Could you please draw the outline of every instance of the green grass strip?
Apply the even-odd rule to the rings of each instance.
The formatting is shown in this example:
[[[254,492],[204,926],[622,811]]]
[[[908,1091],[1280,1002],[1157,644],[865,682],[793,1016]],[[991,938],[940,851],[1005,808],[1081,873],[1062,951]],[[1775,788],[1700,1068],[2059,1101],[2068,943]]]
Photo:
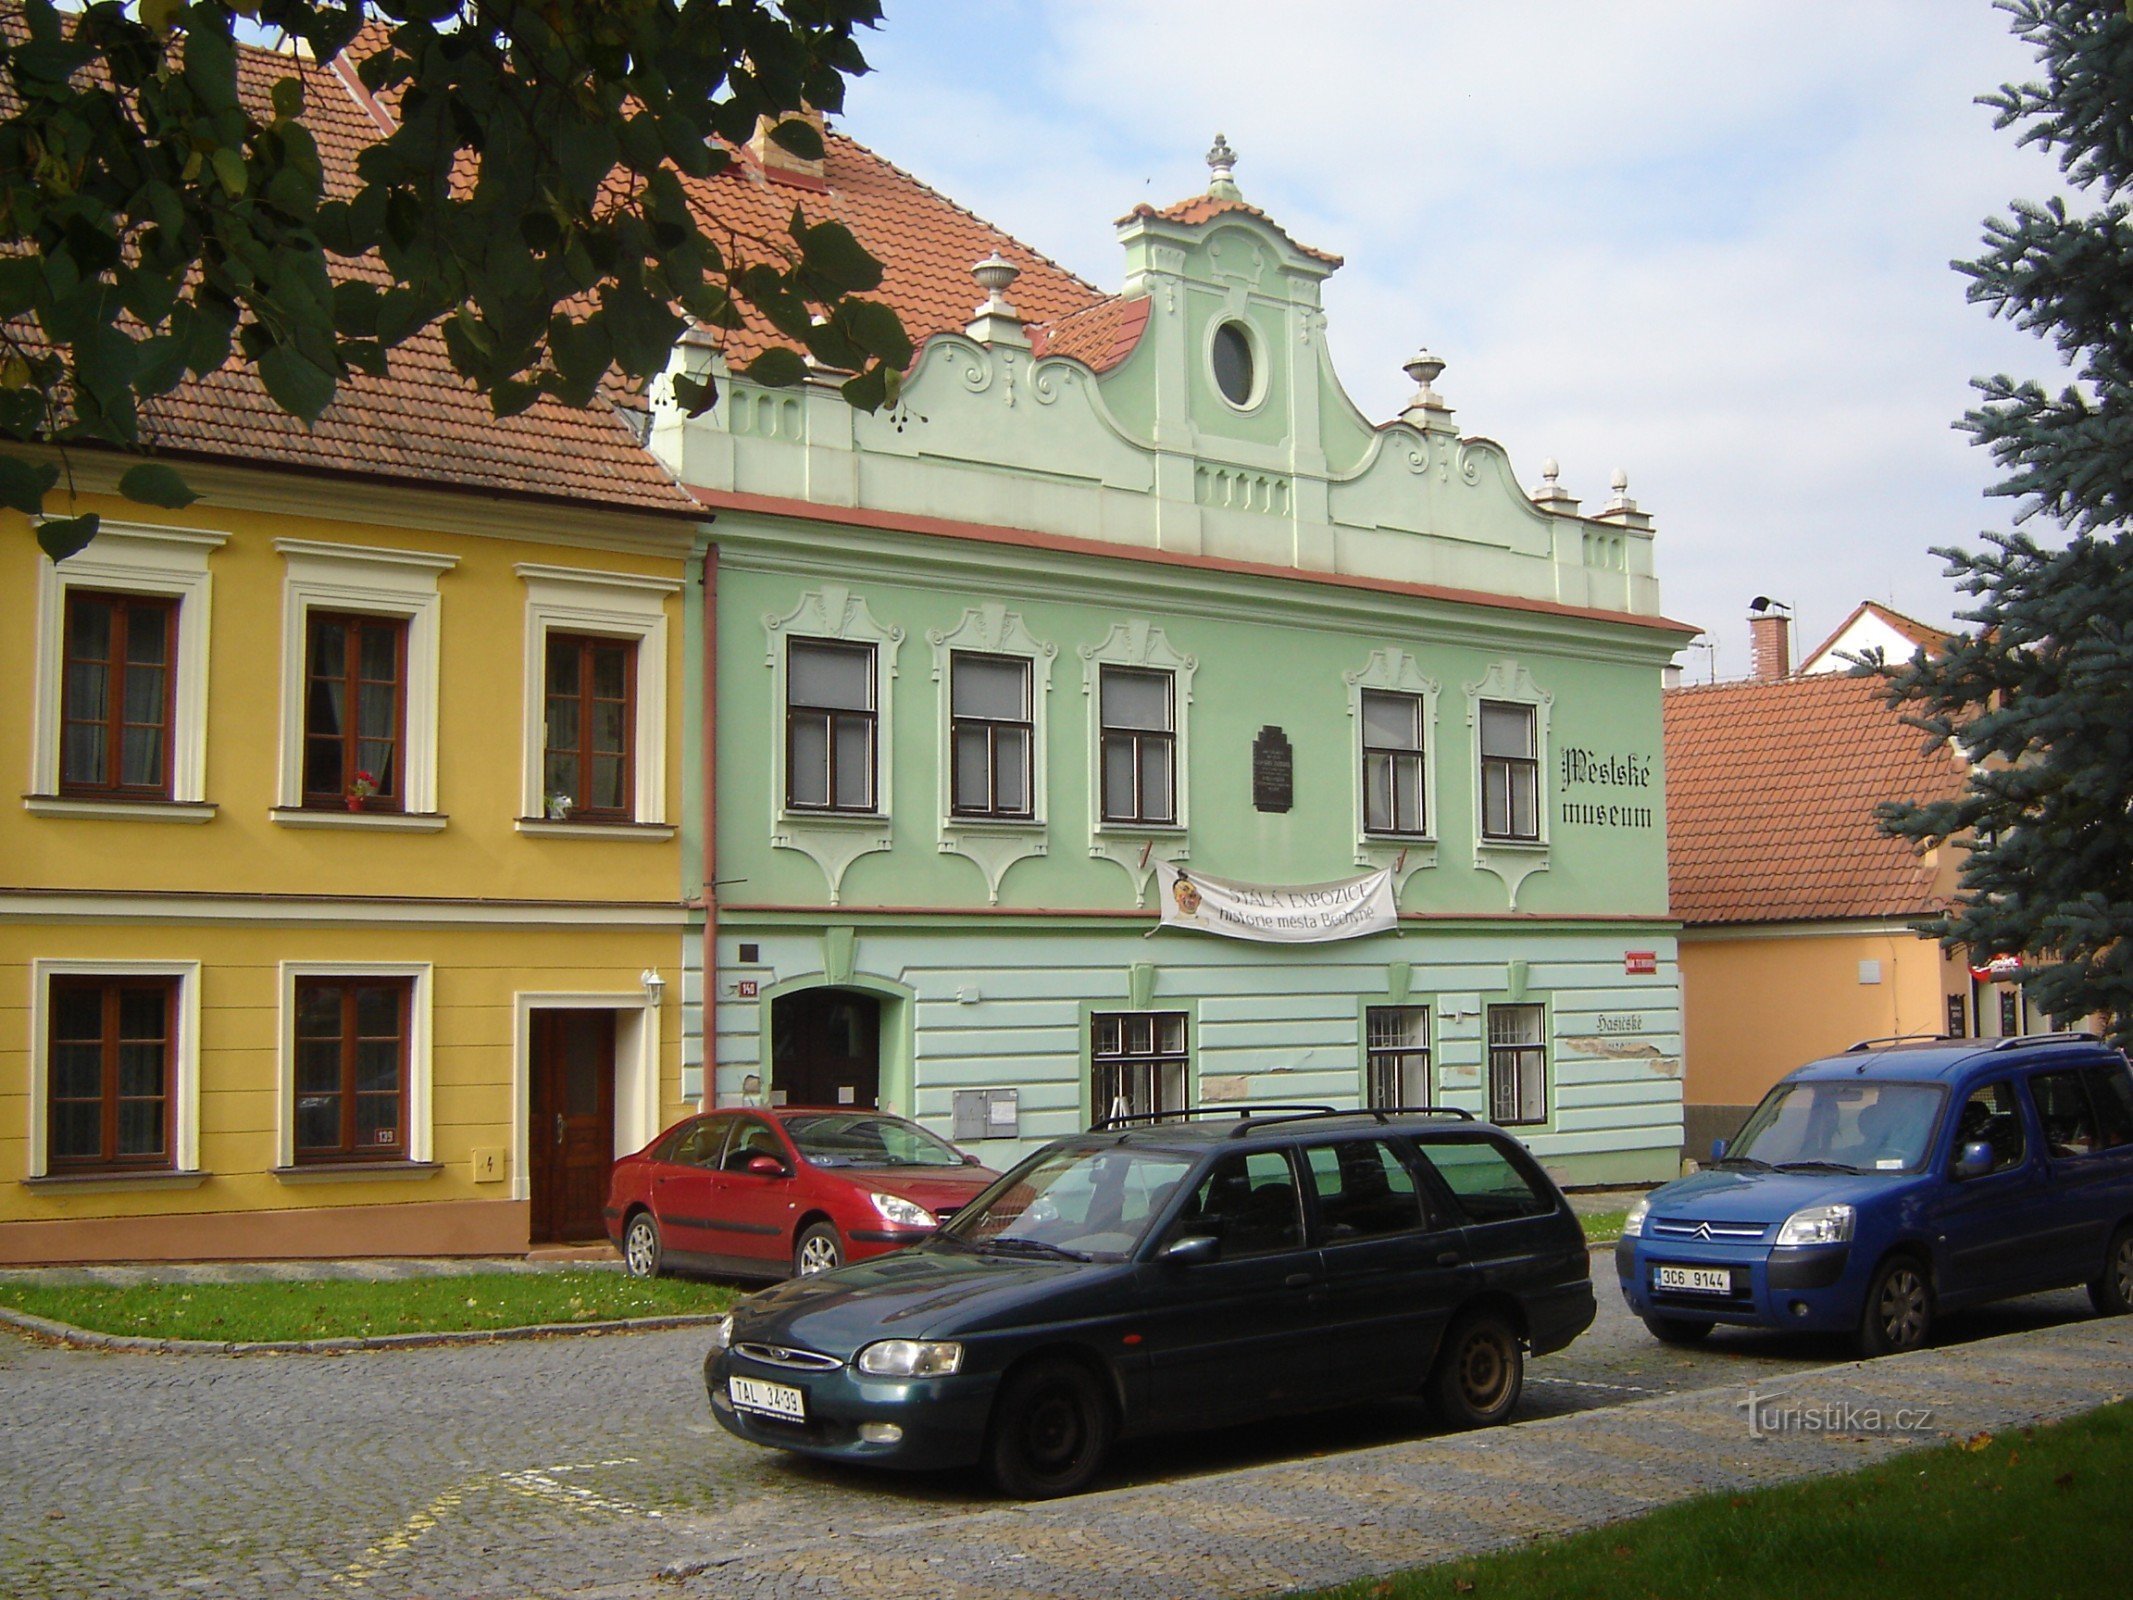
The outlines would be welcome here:
[[[725,1311],[738,1296],[727,1286],[670,1278],[641,1281],[603,1270],[533,1273],[475,1273],[381,1281],[310,1280],[282,1282],[160,1283],[124,1286],[0,1285],[0,1304],[84,1329],[151,1338],[257,1342],[495,1329]]]
[[[2128,1574],[2129,1482],[2133,1482],[2133,1405],[2121,1402],[2069,1422],[1912,1452],[1861,1471],[1764,1490],[1703,1497],[1638,1518],[1525,1548],[1354,1583],[1319,1594],[1353,1600],[1689,1600],[1704,1596],[1741,1600],[2118,1600],[2133,1590]]]
[[[1589,1245],[1614,1243],[1619,1240],[1627,1215],[1626,1209],[1591,1214],[1580,1218]]]

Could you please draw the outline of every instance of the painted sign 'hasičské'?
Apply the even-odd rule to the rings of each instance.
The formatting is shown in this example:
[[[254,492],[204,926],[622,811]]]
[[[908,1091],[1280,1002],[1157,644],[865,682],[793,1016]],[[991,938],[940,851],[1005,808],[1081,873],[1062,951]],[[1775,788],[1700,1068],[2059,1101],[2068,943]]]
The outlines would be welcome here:
[[[1311,943],[1350,938],[1394,929],[1398,920],[1388,868],[1343,881],[1298,887],[1252,885],[1206,876],[1159,862],[1162,924],[1262,942]]]

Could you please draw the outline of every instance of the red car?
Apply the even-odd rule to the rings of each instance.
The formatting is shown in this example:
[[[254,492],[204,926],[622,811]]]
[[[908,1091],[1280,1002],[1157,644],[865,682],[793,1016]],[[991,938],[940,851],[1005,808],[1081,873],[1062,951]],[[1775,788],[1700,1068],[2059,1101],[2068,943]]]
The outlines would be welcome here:
[[[716,1111],[685,1119],[613,1167],[605,1223],[631,1275],[649,1278],[674,1264],[729,1275],[778,1278],[811,1274],[918,1242],[998,1176],[913,1122],[884,1113],[843,1108],[779,1107]]]

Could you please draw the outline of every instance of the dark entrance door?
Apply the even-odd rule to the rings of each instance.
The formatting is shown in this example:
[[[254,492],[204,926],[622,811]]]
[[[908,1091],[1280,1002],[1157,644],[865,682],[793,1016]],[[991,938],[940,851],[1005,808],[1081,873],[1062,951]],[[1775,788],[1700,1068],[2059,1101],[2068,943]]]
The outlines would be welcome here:
[[[532,1012],[529,1136],[532,1184],[532,1237],[535,1242],[595,1241],[604,1237],[603,1211],[614,1152],[614,1071],[615,1013],[607,1010],[543,1009]]]
[[[876,1107],[879,1090],[879,1001],[863,993],[817,987],[782,996],[773,1000],[773,1051],[771,1087],[773,1104]]]

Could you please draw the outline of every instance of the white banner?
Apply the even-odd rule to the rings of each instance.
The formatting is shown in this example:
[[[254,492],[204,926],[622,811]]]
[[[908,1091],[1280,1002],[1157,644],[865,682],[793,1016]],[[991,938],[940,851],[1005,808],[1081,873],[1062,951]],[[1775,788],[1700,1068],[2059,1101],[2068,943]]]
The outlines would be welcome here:
[[[1161,924],[1261,942],[1325,942],[1392,930],[1398,921],[1390,868],[1333,883],[1294,887],[1253,885],[1216,878],[1159,861]]]

